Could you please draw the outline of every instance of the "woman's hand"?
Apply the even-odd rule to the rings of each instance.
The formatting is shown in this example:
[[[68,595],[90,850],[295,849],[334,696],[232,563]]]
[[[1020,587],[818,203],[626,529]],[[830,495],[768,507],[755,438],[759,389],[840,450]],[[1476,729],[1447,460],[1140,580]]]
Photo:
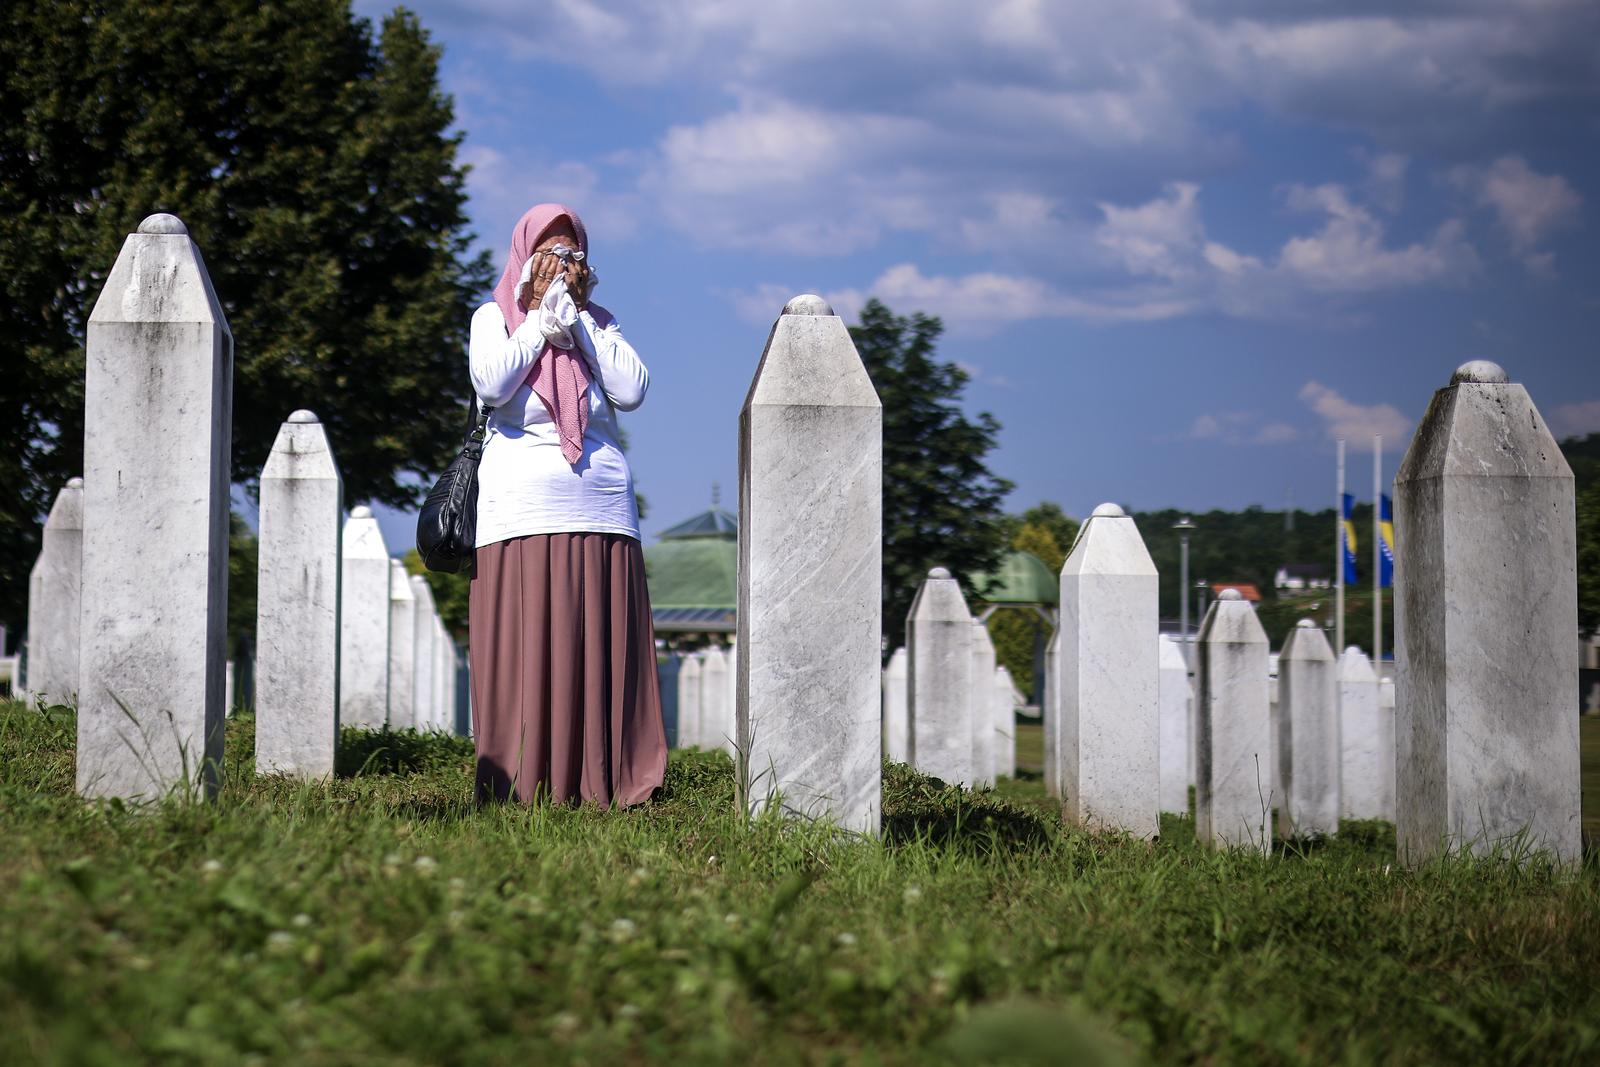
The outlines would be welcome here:
[[[559,273],[565,277],[567,288],[580,311],[586,304],[589,291],[590,272],[587,264],[571,256],[564,258],[554,253],[556,248],[579,249],[576,235],[565,225],[548,234],[539,244],[531,256],[533,264],[528,281],[517,297],[524,311],[537,306],[543,299],[550,284]]]

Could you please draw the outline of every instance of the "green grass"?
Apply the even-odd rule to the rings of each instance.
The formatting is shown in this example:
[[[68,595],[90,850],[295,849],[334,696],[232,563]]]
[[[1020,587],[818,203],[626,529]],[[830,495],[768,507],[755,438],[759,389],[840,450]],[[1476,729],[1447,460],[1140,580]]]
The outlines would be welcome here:
[[[700,1063],[1567,1063],[1600,1057],[1600,870],[1454,858],[1411,873],[1391,866],[1392,837],[1368,828],[1273,859],[1198,849],[1178,819],[1156,845],[1062,829],[1035,779],[1001,783],[1010,799],[965,793],[892,766],[885,779],[885,842],[863,841],[776,819],[747,823],[732,811],[731,766],[723,756],[675,754],[661,800],[633,812],[471,806],[468,745],[412,735],[346,735],[341,777],[320,785],[251,777],[249,719],[231,723],[224,788],[214,804],[172,803],[137,812],[72,796],[72,717],[0,706],[0,1063],[604,1064],[629,1061]]]

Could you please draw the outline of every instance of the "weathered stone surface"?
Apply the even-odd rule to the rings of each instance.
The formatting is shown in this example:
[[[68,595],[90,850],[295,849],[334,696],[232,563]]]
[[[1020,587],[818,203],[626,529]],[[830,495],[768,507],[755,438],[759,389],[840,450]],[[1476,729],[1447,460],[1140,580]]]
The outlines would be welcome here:
[[[1008,667],[998,666],[995,672],[992,714],[995,761],[993,771],[995,778],[1015,776],[1016,767],[1016,689]]]
[[[87,795],[153,799],[176,789],[212,790],[222,753],[226,624],[233,352],[231,334],[197,247],[171,216],[154,216],[127,238],[90,316],[87,331],[85,394],[83,576],[81,605],[77,788]]]
[[[1350,646],[1339,659],[1341,776],[1340,787],[1342,817],[1356,819],[1392,819],[1394,788],[1394,740],[1392,711],[1379,712],[1379,681],[1370,661],[1358,647]]]
[[[899,647],[891,656],[883,671],[883,743],[885,756],[894,762],[909,763],[909,731],[908,678],[909,656],[907,649]]]
[[[1186,815],[1189,810],[1189,787],[1193,780],[1193,760],[1190,721],[1192,714],[1192,694],[1183,652],[1177,642],[1167,635],[1161,635],[1158,647],[1160,722],[1160,806],[1162,811]]]
[[[1405,862],[1423,862],[1449,846],[1481,852],[1525,834],[1525,843],[1575,863],[1580,857],[1580,777],[1576,688],[1577,668],[1576,538],[1573,474],[1529,395],[1496,365],[1482,361],[1466,364],[1435,394],[1398,471],[1395,484],[1398,696],[1396,728],[1398,848]]]
[[[678,677],[679,733],[678,746],[686,748],[696,748],[702,745],[701,715],[703,684],[703,661],[701,655],[691,652],[683,657]]]
[[[332,775],[340,717],[340,552],[343,512],[341,479],[323,427],[314,414],[301,409],[281,425],[260,479],[256,645],[256,772],[318,777]]]
[[[416,598],[411,585],[409,574],[400,560],[391,559],[389,592],[390,630],[388,685],[389,702],[388,723],[395,730],[416,728],[414,680],[415,660],[415,626]]]
[[[433,729],[438,716],[437,693],[434,678],[437,660],[434,647],[436,634],[434,623],[436,609],[430,586],[422,575],[411,575],[410,582],[415,600],[413,638],[413,706],[418,730],[429,731]]]
[[[1283,795],[1278,807],[1278,833],[1284,837],[1337,833],[1340,807],[1340,748],[1337,665],[1325,636],[1312,620],[1301,620],[1287,637],[1279,657],[1278,766]]]
[[[1046,647],[1044,685],[1040,703],[1041,715],[1044,783],[1049,796],[1060,799],[1060,707],[1059,686],[1060,626],[1053,630]]]
[[[389,556],[380,527],[369,506],[355,506],[344,526],[342,540],[340,674],[340,721],[345,725],[376,729],[386,724],[388,709],[389,586],[391,570]]]
[[[974,728],[971,689],[973,621],[957,582],[944,567],[935,567],[919,588],[907,617],[908,671],[908,699],[912,763],[918,771],[953,784],[975,785],[972,737]]]
[[[984,621],[974,619],[970,628],[970,651],[972,663],[969,679],[969,702],[971,706],[973,776],[975,785],[986,787],[994,784],[995,751],[996,747],[993,722],[993,677],[996,666],[996,651]]]
[[[1159,835],[1160,787],[1160,711],[1158,653],[1158,574],[1132,518],[1115,504],[1101,504],[1085,524],[1062,568],[1060,579],[1061,640],[1060,644],[1061,724],[1058,773],[1065,817],[1082,825],[1120,829],[1145,838]]]
[[[789,302],[773,329],[740,416],[740,497],[737,738],[742,802],[755,811],[781,795],[784,810],[801,816],[827,818],[850,830],[877,834],[880,817],[882,407],[844,324],[818,296],[800,296]]]
[[[1226,846],[1250,846],[1268,853],[1271,842],[1268,814],[1279,799],[1272,795],[1268,687],[1268,639],[1251,605],[1235,590],[1224,590],[1210,607],[1200,629],[1197,648],[1196,707],[1196,836],[1199,841]]]
[[[43,526],[41,550],[30,573],[27,634],[28,650],[26,689],[31,699],[41,699],[48,705],[76,703],[79,687],[79,636],[81,605],[83,542],[83,478],[71,478],[59,493]]]

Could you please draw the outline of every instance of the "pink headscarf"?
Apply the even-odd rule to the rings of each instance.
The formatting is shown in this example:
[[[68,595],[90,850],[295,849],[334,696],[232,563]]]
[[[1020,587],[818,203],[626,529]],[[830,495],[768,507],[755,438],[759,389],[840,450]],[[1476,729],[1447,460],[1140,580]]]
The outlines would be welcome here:
[[[582,456],[584,435],[588,419],[588,389],[590,380],[581,354],[557,348],[547,342],[530,373],[530,385],[545,407],[557,429],[563,455],[569,464],[576,464]],[[526,318],[526,311],[518,305],[517,290],[523,267],[535,249],[557,222],[566,220],[578,238],[579,250],[588,253],[586,229],[578,215],[567,206],[554,203],[544,203],[532,207],[515,225],[504,271],[493,291],[493,296],[505,319],[508,335],[516,330]]]

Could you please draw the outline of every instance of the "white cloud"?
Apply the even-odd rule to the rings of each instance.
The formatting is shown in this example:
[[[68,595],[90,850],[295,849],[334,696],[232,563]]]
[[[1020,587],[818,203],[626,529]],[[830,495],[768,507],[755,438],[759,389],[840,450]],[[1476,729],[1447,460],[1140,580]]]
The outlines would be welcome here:
[[[1595,433],[1600,433],[1600,399],[1559,405],[1551,409],[1547,421],[1552,431],[1558,439]]]
[[[1349,441],[1364,441],[1380,435],[1390,445],[1404,442],[1412,427],[1411,421],[1394,406],[1386,403],[1363,405],[1349,400],[1332,388],[1313,380],[1306,383],[1298,393],[1298,398],[1323,421],[1329,439],[1343,439]]]
[[[1246,411],[1232,411],[1198,415],[1182,439],[1213,442],[1236,446],[1269,446],[1285,444],[1300,439],[1300,429],[1283,421],[1264,421],[1258,413]]]
[[[1583,200],[1562,175],[1536,173],[1520,155],[1499,157],[1485,168],[1462,167],[1452,172],[1452,179],[1471,194],[1478,204],[1492,210],[1513,251],[1533,273],[1546,274],[1553,270],[1554,254],[1539,247],[1547,237],[1574,224],[1578,218]]]
[[[1384,227],[1371,212],[1353,203],[1343,186],[1330,184],[1313,187],[1293,186],[1289,191],[1289,205],[1300,210],[1326,214],[1326,222],[1316,234],[1290,239],[1280,251],[1279,267],[1314,289],[1342,292],[1360,292],[1459,279],[1469,275],[1477,266],[1477,255],[1465,240],[1463,223],[1453,219],[1441,224],[1427,240],[1396,248],[1384,246]]]

